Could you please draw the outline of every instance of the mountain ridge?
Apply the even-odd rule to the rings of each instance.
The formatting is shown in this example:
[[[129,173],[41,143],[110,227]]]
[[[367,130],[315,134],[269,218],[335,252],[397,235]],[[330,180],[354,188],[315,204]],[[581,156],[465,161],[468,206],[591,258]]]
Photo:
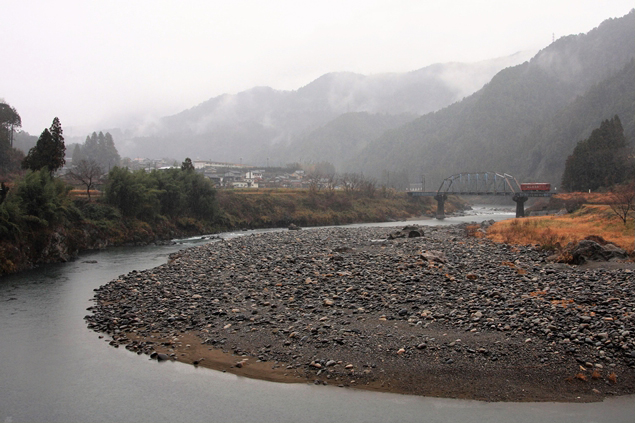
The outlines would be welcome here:
[[[532,138],[544,125],[555,125],[550,121],[573,104],[575,100],[586,95],[590,90],[622,72],[635,55],[635,10],[625,16],[606,21],[589,33],[563,37],[541,51],[528,62],[502,70],[480,90],[462,101],[421,117],[376,139],[363,150],[354,164],[356,170],[378,177],[382,171],[395,171],[406,168],[413,174],[424,174],[436,182],[455,173],[474,171],[492,170],[509,173],[521,178],[541,178],[558,184],[564,161],[579,139],[561,140],[560,148],[550,150],[550,156],[545,156],[541,150],[547,150],[549,140]],[[587,122],[599,122],[620,113],[628,113],[628,107],[608,107],[600,113],[598,106],[586,104],[586,108],[595,110],[581,125],[588,128]],[[632,104],[635,100],[632,90],[625,90],[614,94],[624,98],[614,104]],[[526,165],[533,151],[538,155],[534,169]],[[633,113],[628,116],[620,116],[627,128],[632,127]],[[569,128],[570,133],[584,136],[584,131],[577,128]],[[549,170],[546,174],[539,174],[538,169]],[[569,124],[563,121],[558,124],[565,127]],[[627,134],[632,143],[633,134]],[[547,167],[545,161],[553,160]]]
[[[459,100],[472,89],[477,89],[502,67],[529,58],[530,53],[520,52],[510,56],[478,62],[474,64],[434,64],[411,72],[364,75],[347,72],[330,72],[294,91],[282,91],[267,87],[255,87],[233,95],[225,94],[210,99],[174,115],[163,118],[144,136],[126,140],[124,155],[140,156],[147,150],[165,156],[179,157],[185,155],[237,162],[240,156],[247,162],[259,158],[261,150],[280,143],[288,144],[343,114],[356,112],[402,114],[420,114],[435,110]],[[455,86],[452,80],[458,81]]]

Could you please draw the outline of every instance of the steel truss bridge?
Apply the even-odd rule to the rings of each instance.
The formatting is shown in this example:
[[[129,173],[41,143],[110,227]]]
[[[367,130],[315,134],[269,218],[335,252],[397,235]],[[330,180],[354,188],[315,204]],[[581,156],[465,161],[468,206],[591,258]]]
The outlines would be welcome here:
[[[475,196],[511,196],[512,200],[516,202],[516,217],[524,217],[524,204],[529,197],[550,197],[555,193],[548,191],[522,191],[518,182],[514,176],[505,173],[489,172],[481,172],[477,173],[461,173],[453,175],[443,180],[438,190],[429,192],[419,191],[412,191],[408,194],[415,197],[420,196],[431,196],[435,198],[438,204],[437,211],[437,219],[445,219],[444,207],[444,203],[448,195]]]

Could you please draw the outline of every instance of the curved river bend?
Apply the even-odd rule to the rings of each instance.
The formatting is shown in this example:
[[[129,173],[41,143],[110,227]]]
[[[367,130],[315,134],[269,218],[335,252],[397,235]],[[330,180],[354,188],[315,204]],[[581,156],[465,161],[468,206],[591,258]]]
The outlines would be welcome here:
[[[105,422],[116,421],[261,422],[265,421],[292,422],[334,421],[365,422],[439,422],[450,421],[473,422],[594,422],[599,421],[632,422],[635,415],[635,396],[623,397],[592,404],[520,403],[492,403],[407,396],[301,384],[278,384],[245,378],[174,362],[158,363],[125,350],[112,348],[94,332],[88,329],[84,320],[94,289],[124,273],[154,267],[164,263],[171,252],[205,241],[187,240],[184,245],[120,248],[86,254],[74,262],[54,265],[0,279],[0,422]],[[511,214],[493,214],[433,221],[411,222],[430,225],[510,218]],[[404,226],[402,222],[381,225]],[[222,234],[229,238],[237,234]]]

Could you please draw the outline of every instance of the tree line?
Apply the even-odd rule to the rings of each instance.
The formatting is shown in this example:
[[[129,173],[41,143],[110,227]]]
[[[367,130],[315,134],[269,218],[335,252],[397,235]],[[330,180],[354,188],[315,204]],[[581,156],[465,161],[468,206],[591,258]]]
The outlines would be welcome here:
[[[112,135],[108,132],[104,133],[100,131],[99,133],[94,132],[89,136],[87,136],[84,145],[76,144],[73,150],[72,157],[72,161],[73,165],[79,164],[84,161],[93,166],[99,167],[105,172],[120,164],[121,159],[116,148]]]
[[[607,189],[635,178],[635,165],[632,154],[626,140],[620,119],[616,114],[614,117],[603,121],[598,128],[594,129],[589,138],[579,141],[571,154],[567,158],[561,184],[562,188],[567,191],[584,191],[591,190],[595,191],[601,188]]]
[[[6,103],[0,102],[0,177],[4,177],[20,169],[20,164],[24,156],[22,152],[14,147],[13,142],[15,130],[21,128],[21,118],[15,109]]]
[[[166,221],[192,218],[211,224],[219,217],[215,190],[211,181],[195,171],[189,159],[178,169],[145,171],[141,170],[134,171],[118,166],[119,157],[110,134],[96,133],[88,137],[85,144],[78,149],[78,160],[69,171],[69,176],[85,185],[88,193],[88,200],[75,198],[69,195],[73,187],[54,174],[65,165],[65,148],[62,125],[56,116],[49,128],[44,129],[36,144],[21,161],[21,166],[27,173],[21,178],[16,179],[10,184],[0,180],[0,241],[32,241],[46,233],[53,233],[59,227],[72,227],[90,223],[131,219],[156,224]],[[10,150],[10,132],[22,122],[16,110],[5,104],[0,104],[0,147],[3,153]],[[101,166],[112,166],[105,178],[103,199],[91,203],[90,190],[97,182],[102,182],[103,170]]]

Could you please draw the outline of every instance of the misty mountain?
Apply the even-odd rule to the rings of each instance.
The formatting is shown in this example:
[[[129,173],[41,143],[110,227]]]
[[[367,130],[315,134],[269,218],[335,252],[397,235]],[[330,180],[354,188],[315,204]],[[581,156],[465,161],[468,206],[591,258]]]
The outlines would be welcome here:
[[[633,72],[633,59],[635,55],[635,10],[620,19],[610,19],[588,33],[563,37],[541,51],[528,62],[502,70],[483,88],[467,98],[444,109],[421,117],[375,139],[362,151],[354,164],[355,170],[378,177],[384,171],[408,171],[412,176],[424,174],[428,180],[439,182],[445,177],[461,172],[491,171],[507,172],[522,180],[544,181],[559,184],[565,161],[578,141],[589,136],[590,132],[604,120],[619,114],[630,144],[635,138],[634,129],[635,79]]]
[[[344,172],[348,170],[350,161],[354,159],[373,141],[389,130],[397,128],[416,118],[416,115],[403,113],[398,115],[380,114],[372,114],[365,112],[344,113],[324,125],[308,133],[289,145],[278,145],[271,148],[269,155],[285,162],[313,163],[327,161],[334,165],[337,170]]]
[[[511,56],[471,64],[453,63],[432,65],[412,72],[378,74],[369,76],[345,72],[328,73],[296,91],[281,91],[266,87],[258,87],[233,95],[226,94],[216,97],[175,115],[163,118],[142,137],[124,140],[123,154],[135,156],[144,155],[179,157],[187,156],[237,162],[241,158],[246,162],[262,161],[263,156],[272,155],[279,147],[307,138],[308,134],[344,114],[363,112],[370,114],[410,115],[414,117],[440,109],[469,95],[487,83],[500,69],[517,64],[529,58],[529,53],[518,53]]]

